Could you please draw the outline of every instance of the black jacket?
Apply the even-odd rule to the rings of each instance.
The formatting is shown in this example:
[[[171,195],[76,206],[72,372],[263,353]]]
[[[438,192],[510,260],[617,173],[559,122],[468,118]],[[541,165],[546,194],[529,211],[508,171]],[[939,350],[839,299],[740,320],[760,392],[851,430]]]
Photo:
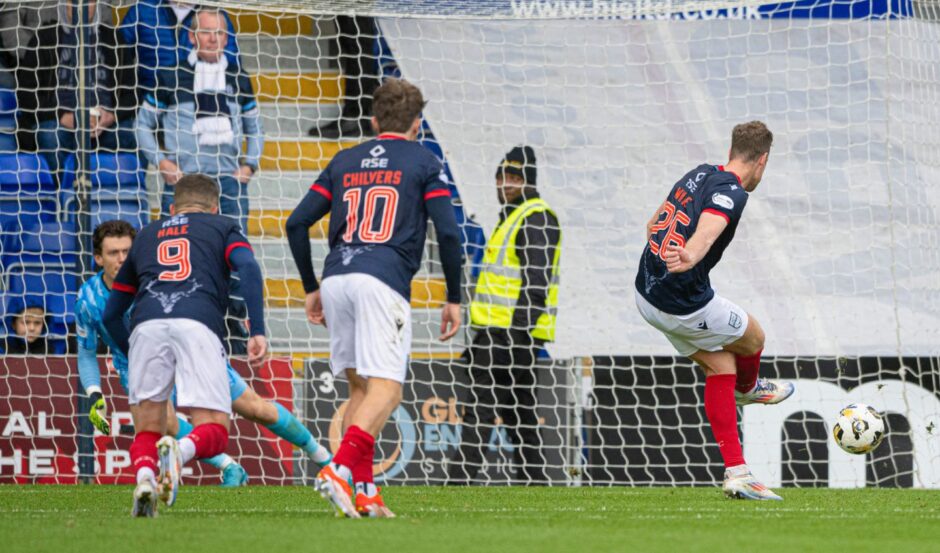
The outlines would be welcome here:
[[[59,118],[60,113],[75,110],[74,94],[63,94],[62,90],[75,91],[76,83],[63,82],[60,59],[60,45],[65,44],[63,24],[40,28],[19,62],[16,72],[18,85],[17,96],[21,127],[32,128],[40,122]],[[118,44],[116,28],[102,22],[98,27],[98,60],[94,77],[97,82],[96,91],[100,99],[100,105],[113,111],[117,120],[132,119],[136,116],[137,103],[136,93],[135,53],[132,46]],[[62,105],[62,98],[73,105]],[[75,46],[74,55],[79,55]]]

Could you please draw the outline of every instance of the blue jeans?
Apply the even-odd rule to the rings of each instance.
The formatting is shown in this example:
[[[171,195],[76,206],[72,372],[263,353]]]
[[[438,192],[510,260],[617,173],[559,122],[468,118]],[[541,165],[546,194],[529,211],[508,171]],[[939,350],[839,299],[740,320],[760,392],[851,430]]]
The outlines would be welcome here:
[[[249,208],[249,203],[247,191],[247,184],[242,184],[235,178],[231,176],[216,176],[221,194],[219,202],[219,212],[236,220],[240,225],[243,233],[247,233]],[[172,185],[165,184],[161,198],[162,216],[169,216],[169,207],[173,202],[173,196],[174,190]]]
[[[61,126],[58,120],[51,119],[40,122],[36,137],[39,150],[46,160],[52,173],[56,175],[69,155],[75,153],[77,149],[77,135],[76,131]],[[111,151],[138,152],[133,120],[123,120],[105,130],[96,138],[92,138],[91,143],[92,149]]]

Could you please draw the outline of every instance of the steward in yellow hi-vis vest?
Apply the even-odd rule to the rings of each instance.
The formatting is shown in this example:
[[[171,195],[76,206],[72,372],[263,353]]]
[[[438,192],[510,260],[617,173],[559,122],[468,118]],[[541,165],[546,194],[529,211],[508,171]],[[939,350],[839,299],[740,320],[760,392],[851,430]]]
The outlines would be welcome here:
[[[529,146],[518,146],[509,151],[496,170],[497,191],[502,208],[500,222],[489,238],[470,306],[471,325],[476,331],[473,343],[464,355],[469,365],[467,395],[463,400],[462,444],[452,459],[448,475],[450,483],[465,484],[475,480],[485,454],[484,445],[491,443],[494,421],[500,417],[513,445],[517,479],[539,484],[563,476],[547,474],[536,410],[538,375],[535,365],[539,350],[555,336],[561,245],[561,231],[556,214],[538,194],[535,151]],[[481,476],[485,481],[499,476],[492,474]]]

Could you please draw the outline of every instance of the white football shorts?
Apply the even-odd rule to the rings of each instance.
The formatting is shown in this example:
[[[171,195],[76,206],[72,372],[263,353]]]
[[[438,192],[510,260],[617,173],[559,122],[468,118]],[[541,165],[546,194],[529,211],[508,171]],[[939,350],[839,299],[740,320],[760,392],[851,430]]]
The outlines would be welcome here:
[[[128,380],[129,403],[134,406],[144,400],[161,401],[170,399],[175,386],[177,406],[209,409],[230,414],[232,401],[230,391],[225,350],[218,336],[202,323],[184,318],[147,320],[136,327],[130,337]]]
[[[720,296],[716,293],[713,298],[704,308],[687,315],[676,315],[665,313],[648,302],[639,292],[635,291],[636,304],[643,318],[651,325],[665,335],[681,356],[689,356],[700,350],[712,352],[721,351],[723,347],[734,342],[745,333],[749,320],[748,313],[732,302]]]
[[[330,337],[330,361],[333,374],[338,375],[345,370],[354,368],[359,376],[365,378],[374,377],[383,378],[403,383],[406,376],[412,336],[410,303],[385,283],[370,275],[359,273],[329,276],[321,282],[321,298],[326,322]]]

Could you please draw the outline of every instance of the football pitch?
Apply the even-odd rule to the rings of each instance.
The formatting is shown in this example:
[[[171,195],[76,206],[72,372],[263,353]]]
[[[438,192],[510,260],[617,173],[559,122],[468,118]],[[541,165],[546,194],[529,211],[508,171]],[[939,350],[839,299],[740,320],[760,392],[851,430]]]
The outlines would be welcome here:
[[[0,550],[6,552],[108,552],[142,548],[153,551],[262,551],[266,553],[360,550],[394,553],[461,552],[572,551],[582,553],[602,551],[670,552],[707,551],[880,551],[888,547],[896,552],[937,551],[940,546],[940,493],[927,491],[882,489],[851,490],[781,489],[785,502],[749,502],[725,500],[717,488],[467,488],[411,487],[387,488],[383,495],[400,517],[393,520],[336,520],[325,502],[311,489],[299,487],[250,487],[232,490],[203,487],[182,488],[177,504],[154,519],[130,519],[131,488],[122,486],[0,486]]]

